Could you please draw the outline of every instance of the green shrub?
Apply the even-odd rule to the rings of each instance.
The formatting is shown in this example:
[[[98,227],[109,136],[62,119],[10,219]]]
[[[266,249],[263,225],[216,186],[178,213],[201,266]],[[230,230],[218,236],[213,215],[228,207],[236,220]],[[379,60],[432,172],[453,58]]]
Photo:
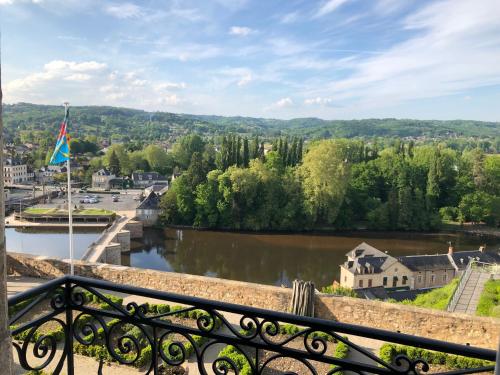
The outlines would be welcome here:
[[[225,357],[228,358],[235,363],[239,371],[239,374],[244,375],[252,375],[252,369],[246,357],[242,354],[232,345],[228,345],[219,352],[218,357],[219,358]],[[229,369],[230,367],[229,363],[225,362]]]
[[[445,365],[449,370],[456,369],[463,369],[481,367],[494,365],[494,362],[478,359],[455,355],[439,352],[408,346],[385,343],[381,346],[379,356],[382,360],[388,363],[392,363],[396,356],[401,355],[407,355],[411,360],[421,359],[425,360],[428,364]]]
[[[353,289],[347,287],[339,286],[326,286],[321,289],[321,293],[331,294],[339,296],[343,296],[354,297],[354,298],[358,297],[356,293]]]

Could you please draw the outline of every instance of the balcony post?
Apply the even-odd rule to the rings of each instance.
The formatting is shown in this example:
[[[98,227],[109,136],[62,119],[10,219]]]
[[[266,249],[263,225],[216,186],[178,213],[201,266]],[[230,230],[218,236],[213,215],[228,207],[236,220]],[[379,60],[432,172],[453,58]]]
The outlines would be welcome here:
[[[10,332],[8,322],[7,284],[6,281],[7,273],[6,254],[5,241],[4,222],[5,224],[4,215],[5,204],[4,185],[3,152],[0,152],[0,210],[0,366],[3,374],[10,375],[12,372],[12,348]],[[1,72],[1,60],[0,63],[0,150],[3,150],[3,131],[2,108]]]
[[[73,341],[73,312],[71,306],[71,281],[66,281],[65,286],[65,299],[66,319],[66,323],[65,344],[67,356],[67,375],[74,375],[74,364]]]
[[[496,359],[495,370],[494,375],[500,375],[500,338],[499,341],[497,349]]]

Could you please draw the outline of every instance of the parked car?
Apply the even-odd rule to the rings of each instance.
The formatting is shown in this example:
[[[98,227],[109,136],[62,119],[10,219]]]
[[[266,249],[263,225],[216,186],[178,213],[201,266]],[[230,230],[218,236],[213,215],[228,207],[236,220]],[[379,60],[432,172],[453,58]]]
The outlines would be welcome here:
[[[112,201],[114,202],[118,202],[119,201],[119,197],[115,195],[112,196]]]

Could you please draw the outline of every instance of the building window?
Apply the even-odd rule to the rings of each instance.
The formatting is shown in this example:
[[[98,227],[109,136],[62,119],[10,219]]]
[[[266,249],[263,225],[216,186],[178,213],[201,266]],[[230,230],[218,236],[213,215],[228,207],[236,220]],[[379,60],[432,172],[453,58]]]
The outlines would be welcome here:
[[[393,279],[393,285],[391,286],[396,287],[397,285],[398,277],[396,276],[394,276]]]
[[[434,274],[432,274],[431,277],[431,283],[435,283],[435,278],[436,278]]]
[[[363,280],[359,280],[359,287],[362,288],[363,286]]]
[[[383,286],[387,286],[387,277],[383,277]]]
[[[368,279],[368,287],[372,287],[372,279]]]
[[[422,283],[422,275],[418,275],[417,277],[417,281],[418,283]]]
[[[347,280],[347,276],[344,276],[344,281],[346,284]]]
[[[443,274],[442,279],[443,282],[447,282],[447,274],[445,274],[447,273]]]
[[[408,277],[407,276],[403,276],[402,279],[402,284],[405,285],[407,284]]]

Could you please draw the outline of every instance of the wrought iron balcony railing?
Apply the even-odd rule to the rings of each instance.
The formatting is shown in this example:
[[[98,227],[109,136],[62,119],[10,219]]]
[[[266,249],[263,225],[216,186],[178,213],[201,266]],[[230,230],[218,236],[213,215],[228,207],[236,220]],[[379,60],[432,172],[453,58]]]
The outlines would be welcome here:
[[[98,373],[101,373],[105,361],[136,367],[146,374],[182,373],[182,366],[189,362],[200,374],[267,374],[285,373],[290,374],[340,374],[346,371],[357,373],[394,374],[432,373],[465,374],[493,371],[496,351],[359,326],[312,318],[161,292],[75,276],[65,276],[9,298],[10,325],[19,364],[28,371],[46,370],[58,374],[62,371],[73,375],[76,354],[95,357],[100,364]],[[362,341],[367,339],[379,340],[387,343],[376,354],[362,346]],[[123,294],[130,301],[123,306]]]

